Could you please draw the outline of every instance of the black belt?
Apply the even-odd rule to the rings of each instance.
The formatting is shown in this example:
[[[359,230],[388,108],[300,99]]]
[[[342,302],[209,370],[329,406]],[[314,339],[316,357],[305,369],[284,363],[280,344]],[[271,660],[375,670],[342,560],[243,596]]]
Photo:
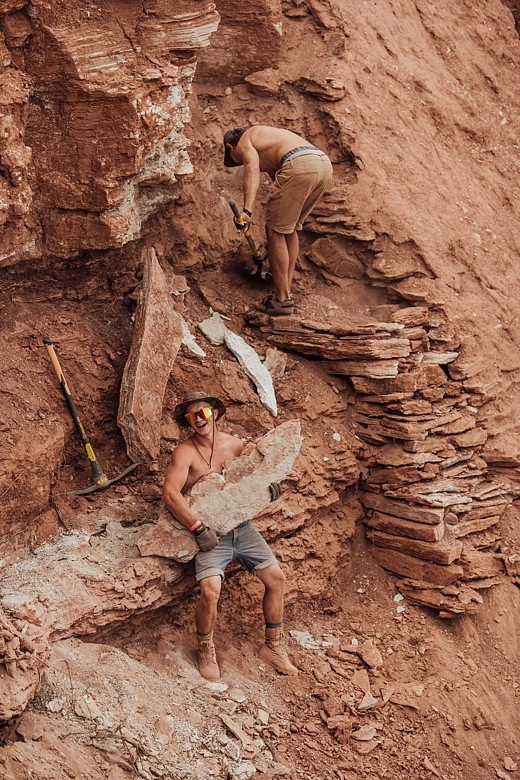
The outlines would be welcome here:
[[[280,167],[282,167],[285,162],[294,157],[306,154],[318,154],[323,155],[324,153],[316,147],[312,146],[299,146],[289,151],[283,155],[280,161]]]

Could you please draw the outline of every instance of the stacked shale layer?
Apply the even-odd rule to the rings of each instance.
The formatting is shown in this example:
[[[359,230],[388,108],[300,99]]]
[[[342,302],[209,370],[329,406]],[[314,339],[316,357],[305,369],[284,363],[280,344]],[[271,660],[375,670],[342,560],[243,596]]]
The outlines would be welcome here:
[[[506,486],[489,476],[486,462],[481,456],[488,434],[477,422],[478,408],[495,395],[501,380],[488,380],[483,363],[462,357],[458,340],[441,311],[421,306],[413,306],[396,311],[389,322],[347,328],[284,320],[271,323],[268,341],[280,348],[327,359],[330,374],[350,377],[357,398],[351,410],[357,437],[362,441],[361,456],[364,466],[361,500],[366,510],[366,531],[375,560],[383,567],[403,578],[399,588],[411,602],[433,608],[446,618],[475,610],[482,601],[480,591],[501,581],[505,572],[503,557],[497,551],[499,540],[498,521],[511,500]]]

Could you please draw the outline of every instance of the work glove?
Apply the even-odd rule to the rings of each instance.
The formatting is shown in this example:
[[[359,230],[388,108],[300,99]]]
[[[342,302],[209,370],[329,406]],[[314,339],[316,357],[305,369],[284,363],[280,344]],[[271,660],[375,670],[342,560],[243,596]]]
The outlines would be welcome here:
[[[202,524],[193,532],[198,545],[201,551],[208,551],[214,548],[218,543],[218,536],[213,530],[205,526]]]
[[[248,230],[250,226],[251,221],[251,217],[246,212],[242,211],[238,216],[234,216],[234,223],[237,230],[241,231]]]
[[[271,502],[276,501],[280,497],[282,493],[285,488],[285,484],[282,482],[272,482],[269,486],[269,490],[271,498]]]

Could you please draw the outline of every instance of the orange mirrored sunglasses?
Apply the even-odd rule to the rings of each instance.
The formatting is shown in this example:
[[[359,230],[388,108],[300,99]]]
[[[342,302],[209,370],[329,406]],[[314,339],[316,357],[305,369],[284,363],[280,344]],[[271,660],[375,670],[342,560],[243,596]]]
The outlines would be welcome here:
[[[195,426],[198,419],[206,420],[210,419],[213,415],[213,406],[207,406],[192,412],[188,412],[184,415],[186,419],[190,425]]]

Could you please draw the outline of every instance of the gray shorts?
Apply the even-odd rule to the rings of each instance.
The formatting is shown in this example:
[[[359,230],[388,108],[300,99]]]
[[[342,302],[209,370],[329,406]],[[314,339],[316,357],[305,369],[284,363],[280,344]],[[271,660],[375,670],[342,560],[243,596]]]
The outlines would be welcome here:
[[[221,576],[223,581],[225,569],[232,560],[238,561],[245,569],[254,574],[259,570],[266,568],[277,563],[277,560],[267,543],[251,522],[247,522],[219,538],[218,544],[211,550],[198,552],[195,557],[196,579],[198,581],[211,576]]]

